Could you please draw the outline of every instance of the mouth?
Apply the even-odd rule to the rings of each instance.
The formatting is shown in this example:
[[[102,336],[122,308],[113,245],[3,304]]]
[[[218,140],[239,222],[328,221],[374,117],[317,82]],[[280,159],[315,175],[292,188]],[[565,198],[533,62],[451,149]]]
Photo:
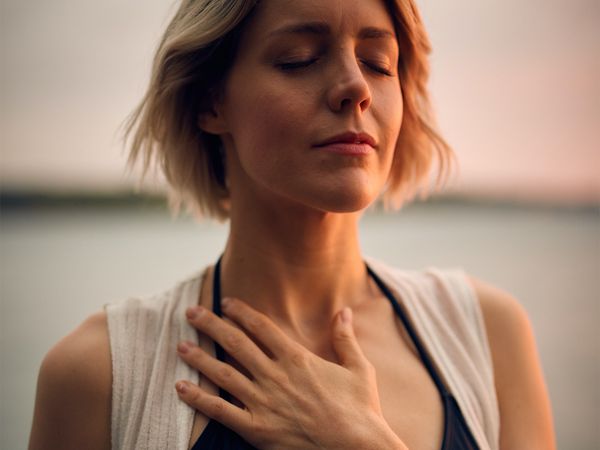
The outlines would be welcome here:
[[[314,145],[314,147],[325,151],[352,156],[357,156],[370,154],[377,149],[377,144],[374,138],[368,134],[363,132],[348,132],[339,134],[326,139]]]

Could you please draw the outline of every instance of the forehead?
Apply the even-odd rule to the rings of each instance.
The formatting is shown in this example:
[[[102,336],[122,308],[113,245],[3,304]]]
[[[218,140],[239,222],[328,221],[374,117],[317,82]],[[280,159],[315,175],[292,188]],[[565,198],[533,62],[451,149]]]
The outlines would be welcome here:
[[[333,34],[347,33],[358,36],[365,28],[378,29],[394,33],[394,25],[383,0],[261,0],[258,5],[252,23],[247,31],[259,39],[266,39],[272,37],[274,31],[293,30],[294,26],[308,23],[321,24],[321,30]]]

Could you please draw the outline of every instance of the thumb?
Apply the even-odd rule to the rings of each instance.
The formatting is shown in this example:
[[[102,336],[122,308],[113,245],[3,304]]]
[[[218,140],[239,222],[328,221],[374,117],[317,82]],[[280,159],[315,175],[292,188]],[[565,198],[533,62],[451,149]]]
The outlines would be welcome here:
[[[334,321],[333,339],[333,348],[341,365],[349,369],[359,368],[364,366],[365,357],[359,345],[354,332],[352,320],[352,310],[345,306],[337,315]]]

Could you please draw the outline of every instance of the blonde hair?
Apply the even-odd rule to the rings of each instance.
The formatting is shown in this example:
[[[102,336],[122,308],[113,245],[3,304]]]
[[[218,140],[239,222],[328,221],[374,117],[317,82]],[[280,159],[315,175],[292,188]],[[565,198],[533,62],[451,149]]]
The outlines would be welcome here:
[[[184,203],[190,212],[223,220],[228,217],[228,190],[225,183],[225,172],[220,139],[199,129],[197,116],[210,108],[235,57],[240,34],[253,12],[259,0],[183,0],[165,32],[154,57],[150,84],[141,102],[128,118],[125,127],[125,140],[133,133],[128,162],[129,169],[142,158],[143,162],[142,180],[153,162],[160,166],[170,187],[169,204],[176,214]],[[434,160],[439,161],[435,189],[440,188],[450,172],[454,156],[450,147],[437,132],[427,89],[429,70],[428,56],[431,48],[422,20],[413,0],[386,0],[386,6],[394,21],[400,49],[399,76],[403,94],[404,114],[390,173],[383,195],[384,206],[398,208],[415,197],[420,191],[422,199],[429,194],[428,178]]]

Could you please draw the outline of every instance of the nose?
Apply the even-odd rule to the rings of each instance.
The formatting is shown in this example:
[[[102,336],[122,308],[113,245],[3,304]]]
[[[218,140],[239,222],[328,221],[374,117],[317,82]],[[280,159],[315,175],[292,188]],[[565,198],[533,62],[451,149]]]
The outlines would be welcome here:
[[[369,85],[355,56],[343,57],[343,61],[332,68],[333,78],[331,86],[328,93],[328,104],[331,110],[337,113],[348,111],[354,112],[357,111],[364,112],[369,108],[372,99]]]

